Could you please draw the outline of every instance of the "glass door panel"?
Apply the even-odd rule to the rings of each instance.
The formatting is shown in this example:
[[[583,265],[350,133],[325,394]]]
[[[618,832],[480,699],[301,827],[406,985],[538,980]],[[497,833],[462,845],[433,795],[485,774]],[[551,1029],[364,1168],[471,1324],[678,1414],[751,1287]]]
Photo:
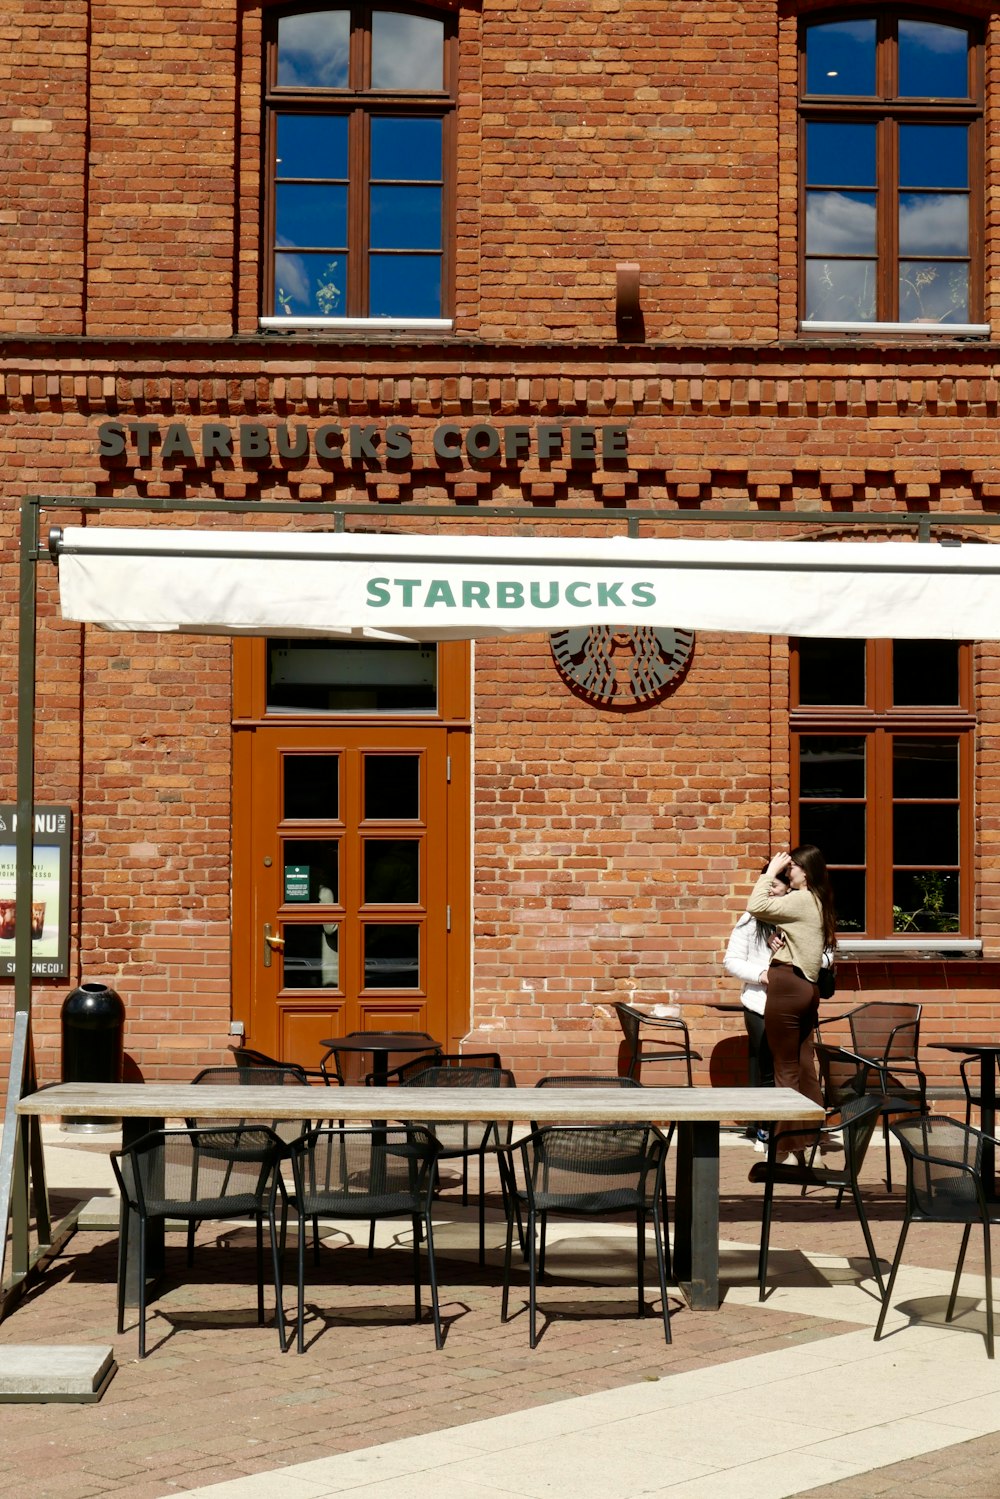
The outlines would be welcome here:
[[[420,757],[415,755],[369,754],[364,756],[364,817],[366,821],[396,820],[411,821],[420,817]]]
[[[284,884],[283,898],[285,903],[334,904],[338,903],[340,883],[339,866],[341,841],[337,839],[316,839],[282,838],[282,861]]]
[[[417,904],[420,898],[420,870],[421,842],[415,839],[406,840],[390,839],[365,839],[364,844],[364,862],[362,899],[365,906],[382,905]]]
[[[339,791],[340,757],[324,755],[305,756],[292,753],[283,757],[284,820],[326,820],[337,819],[339,814]]]

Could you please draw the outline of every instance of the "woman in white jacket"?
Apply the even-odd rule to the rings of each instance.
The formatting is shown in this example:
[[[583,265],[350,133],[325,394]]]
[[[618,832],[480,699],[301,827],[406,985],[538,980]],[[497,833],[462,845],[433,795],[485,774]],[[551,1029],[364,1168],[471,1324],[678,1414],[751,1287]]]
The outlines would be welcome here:
[[[724,959],[724,972],[742,981],[741,1002],[749,1042],[751,1086],[774,1086],[773,1060],[766,1036],[764,1016],[767,993],[767,976],[772,955],[783,943],[783,937],[777,929],[745,912],[739,919],[731,933]],[[772,883],[771,894],[778,897],[787,893],[787,883],[777,877]],[[764,1131],[751,1129],[746,1132],[765,1142]]]

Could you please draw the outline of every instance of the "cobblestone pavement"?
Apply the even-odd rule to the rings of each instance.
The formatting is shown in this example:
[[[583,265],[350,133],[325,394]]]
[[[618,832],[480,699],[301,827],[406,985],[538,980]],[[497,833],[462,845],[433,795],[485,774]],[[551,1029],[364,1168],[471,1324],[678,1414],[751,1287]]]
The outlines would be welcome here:
[[[78,1232],[41,1287],[0,1327],[0,1343],[113,1343],[120,1370],[99,1405],[8,1405],[0,1418],[0,1468],[17,1499],[89,1499],[110,1494],[144,1499],[560,1400],[663,1377],[849,1331],[849,1325],[757,1306],[724,1305],[718,1315],[691,1313],[674,1295],[673,1344],[665,1347],[658,1317],[636,1320],[634,1282],[620,1239],[590,1240],[586,1259],[556,1252],[539,1302],[551,1319],[534,1353],[528,1349],[526,1315],[501,1325],[499,1267],[449,1253],[443,1231],[439,1272],[447,1346],[435,1352],[431,1324],[413,1325],[408,1248],[385,1249],[369,1261],[363,1246],[324,1250],[321,1267],[308,1275],[307,1354],[280,1354],[274,1325],[255,1326],[252,1232],[215,1224],[202,1229],[193,1270],[187,1271],[180,1235],[171,1239],[166,1287],[149,1321],[150,1357],[138,1363],[133,1313],[124,1336],[115,1336],[115,1237],[105,1232]],[[1000,1438],[984,1438],[812,1493],[846,1499],[870,1495],[1000,1496]],[[722,1153],[722,1238],[745,1248],[724,1255],[724,1275],[745,1285],[753,1280],[761,1191],[745,1179],[756,1157],[744,1142],[728,1141]],[[865,1256],[852,1207],[836,1212],[831,1199],[783,1195],[772,1232],[774,1248]],[[870,1175],[872,1234],[886,1260],[895,1248],[902,1194],[889,1198],[879,1184],[880,1155],[873,1151]],[[936,1227],[911,1231],[906,1263],[944,1269],[953,1266],[957,1234]],[[618,1261],[609,1281],[601,1285],[591,1266]],[[518,1273],[513,1308],[525,1304],[525,1277]],[[970,1249],[969,1271],[982,1271]]]
[[[1000,1436],[989,1436],[871,1472],[860,1477],[809,1490],[809,1499],[916,1499],[996,1499],[1000,1492]]]

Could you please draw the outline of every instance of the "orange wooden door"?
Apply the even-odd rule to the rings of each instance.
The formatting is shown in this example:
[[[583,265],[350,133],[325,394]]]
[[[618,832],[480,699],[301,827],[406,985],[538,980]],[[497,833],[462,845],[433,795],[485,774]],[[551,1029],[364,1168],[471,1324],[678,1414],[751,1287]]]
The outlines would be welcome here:
[[[468,958],[468,729],[424,720],[410,725],[328,721],[321,724],[258,722],[236,736],[234,764],[233,1015],[244,1023],[248,1045],[284,1060],[316,1065],[323,1039],[365,1029],[425,1030],[453,1050],[469,1027]]]

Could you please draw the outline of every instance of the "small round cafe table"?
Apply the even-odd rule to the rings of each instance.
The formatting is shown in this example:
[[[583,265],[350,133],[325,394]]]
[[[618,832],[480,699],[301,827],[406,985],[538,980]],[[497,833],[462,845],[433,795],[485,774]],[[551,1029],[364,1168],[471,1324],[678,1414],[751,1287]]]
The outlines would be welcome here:
[[[441,1051],[441,1044],[425,1033],[409,1031],[360,1031],[350,1033],[343,1037],[321,1039],[320,1045],[343,1051],[359,1052],[370,1051],[372,1055],[372,1082],[375,1087],[387,1085],[388,1064],[390,1055],[397,1053],[408,1053],[417,1054]]]
[[[1000,1053],[1000,1041],[966,1040],[953,1040],[945,1042],[930,1043],[929,1049],[942,1050],[965,1056],[977,1056],[980,1064],[980,1126],[985,1137],[982,1149],[982,1175],[985,1194],[990,1201],[997,1201],[995,1150],[993,1139],[995,1134],[997,1097],[996,1090],[997,1057]]]

